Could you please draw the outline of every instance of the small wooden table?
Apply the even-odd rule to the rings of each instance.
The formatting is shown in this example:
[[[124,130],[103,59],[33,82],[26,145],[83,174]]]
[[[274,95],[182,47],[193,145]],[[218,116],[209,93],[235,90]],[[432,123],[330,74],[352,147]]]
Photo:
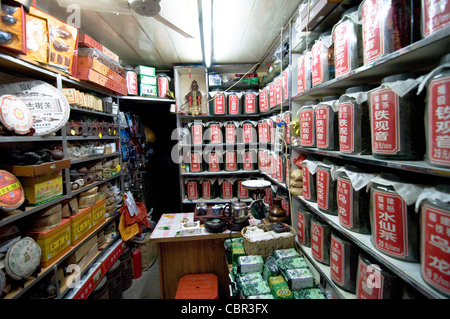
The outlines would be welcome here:
[[[150,240],[158,244],[158,253],[160,277],[161,297],[165,299],[174,299],[177,291],[179,279],[186,274],[213,273],[218,276],[220,298],[227,298],[229,294],[228,286],[230,283],[228,275],[229,271],[225,256],[224,239],[241,236],[241,232],[230,232],[228,229],[221,233],[209,233],[201,226],[202,234],[193,234],[180,236],[179,231],[181,222],[192,222],[194,219],[194,213],[179,213],[177,214],[163,214],[151,235]]]

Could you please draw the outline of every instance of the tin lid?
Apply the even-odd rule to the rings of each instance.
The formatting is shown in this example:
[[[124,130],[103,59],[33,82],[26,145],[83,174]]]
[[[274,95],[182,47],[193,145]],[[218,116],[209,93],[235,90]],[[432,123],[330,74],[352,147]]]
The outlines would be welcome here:
[[[403,74],[398,74],[389,76],[382,79],[381,84],[399,81],[403,81],[409,79],[414,79],[418,77],[419,75],[416,73],[401,73]]]
[[[345,92],[347,94],[362,92],[366,92],[371,90],[376,87],[375,86],[369,85],[359,85],[361,86],[356,86],[347,88]]]
[[[22,100],[15,96],[11,95],[4,95],[0,97],[0,121],[8,130],[13,131],[18,134],[25,134],[29,133],[31,128],[33,124],[33,119],[30,112],[28,108]]]
[[[381,178],[394,182],[405,183],[417,183],[418,181],[413,178],[412,178],[409,176],[404,175],[400,176],[396,174],[388,172],[381,172],[380,175]]]
[[[320,102],[317,100],[313,101],[306,101],[304,105],[305,106],[312,106],[317,104]]]
[[[19,280],[27,278],[34,272],[39,265],[41,256],[41,250],[39,246],[32,238],[28,237],[24,237],[15,243],[9,248],[5,258],[5,269],[8,275],[14,279]]]
[[[355,7],[352,7],[346,10],[342,13],[341,18],[342,18],[346,15],[356,11],[358,11],[358,6],[353,6]]]
[[[339,99],[339,95],[335,94],[337,95],[327,96],[322,99],[322,102],[326,102],[330,101],[337,100]]]
[[[445,55],[440,59],[440,65],[446,64],[450,63],[450,53],[449,53]]]

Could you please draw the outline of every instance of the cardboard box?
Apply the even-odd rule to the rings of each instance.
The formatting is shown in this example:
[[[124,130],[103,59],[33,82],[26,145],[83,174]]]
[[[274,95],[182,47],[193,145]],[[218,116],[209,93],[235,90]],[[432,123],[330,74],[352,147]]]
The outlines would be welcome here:
[[[127,95],[127,88],[125,82],[125,85],[118,83],[95,71],[91,69],[83,69],[79,71],[81,72],[77,72],[77,78],[81,80],[85,80],[104,87],[122,95]],[[85,103],[87,106],[87,101]]]
[[[85,47],[96,48],[106,55],[107,57],[116,62],[120,62],[119,60],[119,56],[86,34],[80,33],[78,41],[78,45],[81,47]]]
[[[26,31],[27,39],[26,58],[42,63],[48,63],[48,22],[46,18],[35,16],[31,14],[26,14]]]
[[[92,207],[91,215],[92,219],[92,225],[93,229],[95,229],[99,227],[106,219],[106,200],[98,200]]]
[[[71,227],[69,219],[62,219],[61,224],[54,228],[49,230],[32,232],[28,233],[28,237],[29,236],[35,240],[41,249],[41,259],[40,266],[45,268],[51,265],[55,260],[59,258],[71,249]]]
[[[152,67],[140,65],[135,68],[136,72],[140,75],[155,76],[156,76],[156,71],[154,67]]]
[[[80,72],[87,72],[84,70],[89,69],[91,69],[96,71],[102,75],[118,83],[126,86],[127,84],[126,78],[123,77],[118,74],[102,63],[98,60],[93,58],[82,57],[78,57],[78,63],[77,74]]]
[[[74,246],[78,245],[80,242],[90,234],[92,230],[92,226],[91,207],[86,207],[88,208],[80,209],[79,213],[73,216],[69,217],[71,229],[71,245]]]
[[[84,243],[73,253],[67,258],[67,263],[70,264],[75,264],[79,262],[89,251],[97,242],[97,238],[98,237],[94,236],[93,237]]]
[[[0,45],[0,46],[14,52],[17,52],[21,54],[26,54],[27,49],[26,40],[26,17],[24,8],[19,4],[15,5],[3,4],[1,5],[4,6],[5,12],[0,20],[0,31],[4,32],[7,34],[12,35],[7,43]],[[9,23],[8,18],[16,19],[15,23]],[[5,22],[3,19],[5,17]]]
[[[18,177],[23,187],[26,199],[28,200],[30,205],[39,205],[52,200],[63,195],[62,169],[70,167],[70,159],[66,159],[66,160],[44,163],[37,165],[29,165],[23,166],[17,165],[4,167],[10,172]]]
[[[157,87],[156,85],[144,84],[139,84],[139,92],[140,96],[144,96],[155,97],[157,96]]]

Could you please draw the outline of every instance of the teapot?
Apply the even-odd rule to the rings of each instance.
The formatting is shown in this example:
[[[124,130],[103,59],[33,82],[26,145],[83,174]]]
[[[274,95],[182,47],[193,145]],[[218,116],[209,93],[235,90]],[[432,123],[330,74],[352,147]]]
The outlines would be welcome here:
[[[247,216],[249,212],[253,206],[256,202],[262,201],[262,199],[257,199],[259,200],[252,201],[252,203],[248,206],[244,203],[239,200],[234,202],[227,203],[224,207],[223,212],[223,216],[229,217],[231,216],[234,222],[237,223],[243,223],[247,220]]]

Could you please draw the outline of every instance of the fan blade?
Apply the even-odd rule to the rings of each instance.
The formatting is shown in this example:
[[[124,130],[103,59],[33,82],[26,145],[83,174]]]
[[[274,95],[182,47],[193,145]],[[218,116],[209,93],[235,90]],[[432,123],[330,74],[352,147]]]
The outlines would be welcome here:
[[[152,17],[154,18],[168,27],[180,34],[187,38],[193,38],[192,36],[180,29],[164,18],[160,15],[159,14]]]

